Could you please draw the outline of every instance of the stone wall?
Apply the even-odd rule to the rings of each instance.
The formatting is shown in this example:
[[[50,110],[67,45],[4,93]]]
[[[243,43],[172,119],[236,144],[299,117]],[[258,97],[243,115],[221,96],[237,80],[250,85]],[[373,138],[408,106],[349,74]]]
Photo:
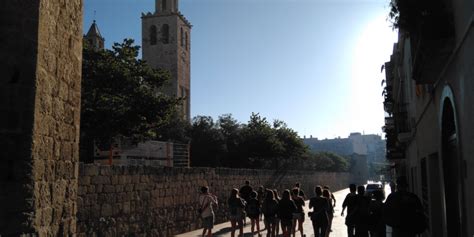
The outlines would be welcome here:
[[[1,0],[0,5],[0,161],[0,236],[18,236],[22,234],[32,234],[40,236],[66,236],[75,233],[76,200],[77,194],[79,118],[82,50],[82,0],[52,1],[22,0]]]
[[[210,186],[210,191],[219,197],[219,207],[216,214],[217,222],[227,221],[227,215],[226,200],[232,188],[242,186],[245,180],[249,180],[254,188],[262,185],[280,190],[287,188],[292,188],[295,182],[300,182],[308,195],[312,196],[314,186],[318,184],[330,186],[334,191],[347,187],[351,176],[347,173],[320,173],[297,171],[249,170],[218,168],[181,168],[159,167],[129,166],[101,166],[89,164],[80,166],[80,174],[78,196],[78,230],[79,236],[124,236],[145,234],[149,236],[170,236],[200,228],[200,221],[196,213],[199,186],[206,185]]]

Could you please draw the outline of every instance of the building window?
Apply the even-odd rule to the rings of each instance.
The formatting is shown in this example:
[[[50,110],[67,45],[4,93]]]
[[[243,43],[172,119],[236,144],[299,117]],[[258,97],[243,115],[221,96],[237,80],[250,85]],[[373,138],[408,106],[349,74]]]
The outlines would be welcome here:
[[[162,0],[162,10],[166,10],[167,8],[167,0]]]
[[[161,29],[161,40],[164,44],[168,44],[169,42],[169,26],[168,24],[164,24]]]
[[[185,46],[184,45],[184,40],[185,42],[183,30],[182,26],[180,30],[181,42],[181,47]]]
[[[150,28],[150,44],[152,45],[156,45],[157,41],[157,30],[156,26],[152,25]]]
[[[185,36],[185,47],[187,51],[189,48],[188,34],[186,31]]]

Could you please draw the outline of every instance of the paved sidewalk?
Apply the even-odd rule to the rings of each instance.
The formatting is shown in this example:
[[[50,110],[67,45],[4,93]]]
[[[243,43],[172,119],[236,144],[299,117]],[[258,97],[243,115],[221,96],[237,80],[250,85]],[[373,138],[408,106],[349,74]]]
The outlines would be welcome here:
[[[349,189],[346,189],[333,193],[336,199],[335,215],[333,221],[332,227],[332,231],[330,234],[331,237],[347,237],[347,232],[346,225],[344,224],[345,218],[340,216],[342,209],[342,203],[345,197],[349,191]],[[221,224],[215,225],[213,229],[213,236],[220,236],[224,237],[231,236],[231,227],[230,222],[226,222]],[[305,221],[303,227],[304,233],[306,237],[310,237],[314,236],[312,224],[307,215],[308,211],[308,205],[309,201],[307,201],[305,208]],[[179,237],[194,237],[202,235],[202,229],[194,231],[177,235]],[[244,228],[244,237],[252,236],[251,231],[250,221],[247,217],[247,224]],[[264,230],[260,232],[262,237],[266,236],[267,232],[268,231]],[[260,224],[260,226],[263,230],[264,227],[263,220]],[[386,192],[387,196],[390,192],[386,187]],[[299,232],[295,235],[298,237],[300,236]],[[238,236],[238,230],[237,230],[235,236]],[[392,237],[389,233],[386,237]],[[307,194],[311,194],[308,190]],[[281,236],[281,229],[280,234]]]

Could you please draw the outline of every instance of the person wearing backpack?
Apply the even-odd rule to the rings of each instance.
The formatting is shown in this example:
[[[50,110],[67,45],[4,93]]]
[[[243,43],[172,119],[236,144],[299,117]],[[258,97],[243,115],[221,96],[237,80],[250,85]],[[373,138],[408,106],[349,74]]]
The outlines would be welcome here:
[[[304,236],[303,226],[304,218],[304,212],[303,208],[305,204],[303,197],[299,196],[300,192],[300,188],[293,188],[291,195],[294,202],[297,208],[293,214],[293,226],[292,230],[293,236],[296,236],[296,229],[297,225],[300,232],[302,237]]]
[[[265,227],[267,230],[267,237],[272,237],[276,236],[276,229],[277,221],[276,219],[278,207],[278,203],[272,190],[267,189],[266,192],[265,198],[262,204],[262,212],[264,217],[264,221]]]
[[[392,227],[392,237],[413,237],[424,232],[427,227],[427,221],[421,201],[415,194],[408,191],[408,183],[405,176],[402,176],[397,179],[396,187],[396,191],[392,193],[388,196],[384,206],[383,218],[386,224]]]
[[[257,198],[258,194],[255,190],[250,194],[250,198],[246,206],[246,211],[247,215],[251,221],[251,229],[252,235],[254,235],[255,225],[256,225],[257,232],[259,237],[261,236],[260,231],[260,225],[259,221],[260,211],[260,203],[258,199]]]
[[[315,192],[316,196],[311,198],[309,204],[309,208],[314,210],[308,213],[311,218],[314,231],[314,237],[324,237],[328,226],[328,216],[327,212],[329,208],[330,203],[328,199],[321,196],[323,192],[321,186],[315,186]]]
[[[368,223],[369,215],[369,208],[370,198],[365,195],[365,186],[361,185],[357,187],[357,192],[356,201],[354,209],[355,229],[355,237],[369,237]]]
[[[239,228],[239,236],[243,236],[243,220],[245,217],[245,211],[246,201],[241,198],[238,196],[239,190],[235,188],[231,190],[231,192],[230,196],[228,200],[228,203],[230,214],[231,228],[232,226],[231,236],[234,237],[236,228]]]
[[[209,193],[209,189],[207,186],[203,186],[202,188],[201,186],[201,193],[199,197],[199,204],[198,211],[202,220],[203,233],[202,234],[203,237],[205,236],[210,237],[212,236],[212,229],[214,225],[214,216],[213,205],[217,206],[218,205],[217,198],[216,196]],[[207,231],[207,236],[206,234]]]
[[[373,198],[370,203],[369,206],[369,226],[370,236],[373,237],[386,237],[386,229],[385,222],[384,224],[382,213],[383,215],[383,203],[384,195],[382,191],[378,190],[376,190],[373,194]]]
[[[278,216],[281,222],[281,226],[283,234],[283,237],[290,237],[292,230],[293,218],[293,214],[296,210],[297,208],[293,200],[291,199],[290,192],[288,189],[284,190],[284,191],[282,195],[282,199],[280,201],[278,205],[278,212],[277,216]]]

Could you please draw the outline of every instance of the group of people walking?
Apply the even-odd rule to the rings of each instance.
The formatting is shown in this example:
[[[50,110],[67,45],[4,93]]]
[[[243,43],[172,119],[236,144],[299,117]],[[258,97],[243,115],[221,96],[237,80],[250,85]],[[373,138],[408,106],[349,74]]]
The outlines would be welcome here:
[[[402,176],[397,179],[396,189],[393,185],[391,193],[383,203],[385,197],[383,190],[377,190],[370,195],[365,195],[365,186],[356,186],[354,183],[349,186],[350,192],[346,197],[342,205],[342,209],[341,216],[344,216],[344,212],[347,207],[347,213],[345,221],[347,228],[347,237],[386,237],[386,225],[392,226],[392,237],[414,237],[424,231],[427,226],[426,220],[421,202],[417,196],[407,190],[408,185],[406,177]]]
[[[296,236],[299,231],[302,237],[305,236],[303,228],[303,223],[306,217],[303,207],[305,206],[306,196],[299,183],[296,183],[292,189],[284,189],[280,198],[278,190],[274,189],[265,189],[262,185],[255,191],[250,185],[250,181],[245,181],[245,185],[239,189],[235,188],[231,190],[230,196],[227,201],[229,217],[232,229],[231,236],[234,237],[238,229],[238,236],[243,236],[243,227],[246,221],[246,216],[250,219],[252,235],[256,234],[260,237],[261,235],[260,220],[263,219],[267,237],[279,236],[280,228],[284,237]],[[316,237],[325,237],[329,236],[336,201],[328,187],[315,186],[315,196],[310,199],[308,208],[313,210],[307,213],[313,225]],[[209,193],[208,187],[202,187],[199,202],[201,216],[203,220],[203,236],[212,236],[213,220],[214,218],[212,205],[217,206],[218,201],[216,196]]]
[[[408,184],[405,177],[397,179],[397,186],[383,203],[386,194],[381,190],[375,191],[370,195],[366,195],[364,185],[358,186],[354,184],[349,185],[350,192],[343,200],[341,216],[347,211],[345,218],[348,237],[386,237],[386,225],[392,226],[392,237],[414,237],[425,230],[427,226],[421,203],[416,195],[407,191]],[[235,232],[238,231],[238,236],[243,236],[243,228],[247,216],[250,220],[252,235],[256,234],[261,237],[260,221],[264,220],[264,228],[267,237],[279,236],[280,229],[284,237],[296,236],[299,231],[301,236],[305,236],[303,229],[303,224],[306,215],[304,211],[306,196],[298,183],[291,189],[285,189],[280,197],[279,192],[274,189],[266,189],[262,186],[255,190],[250,186],[250,182],[246,181],[244,186],[239,189],[235,188],[231,190],[230,196],[227,201],[228,214],[231,224],[231,236],[235,237]],[[314,188],[315,195],[309,199],[309,211],[307,215],[311,221],[315,237],[326,237],[330,235],[336,200],[327,186],[318,186]],[[212,236],[212,231],[214,220],[213,206],[217,206],[218,202],[217,197],[209,192],[208,187],[202,187],[199,202],[199,208],[203,226],[203,236]]]

